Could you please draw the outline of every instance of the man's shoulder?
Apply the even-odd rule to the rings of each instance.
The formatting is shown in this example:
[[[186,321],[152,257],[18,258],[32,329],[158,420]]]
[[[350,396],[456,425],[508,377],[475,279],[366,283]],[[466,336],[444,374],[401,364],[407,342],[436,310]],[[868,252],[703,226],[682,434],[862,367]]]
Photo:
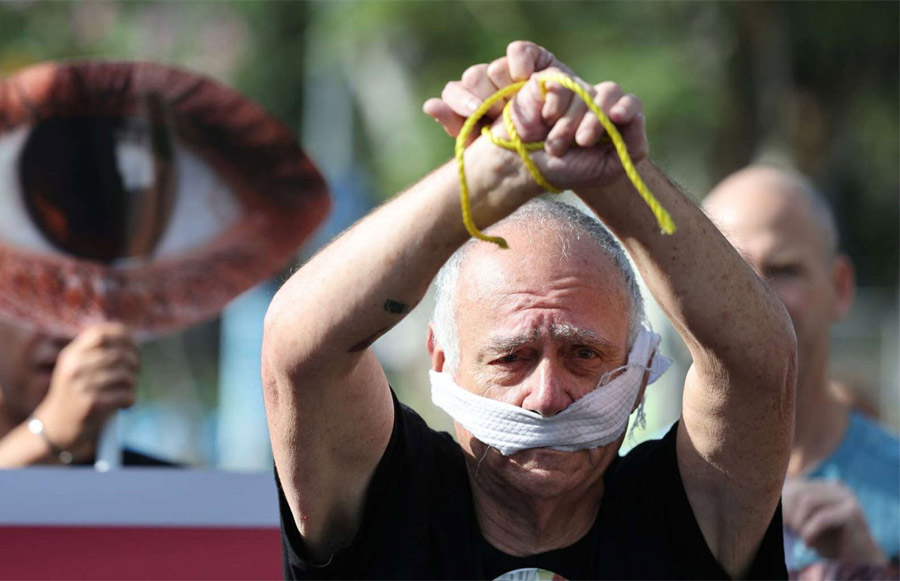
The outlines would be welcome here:
[[[427,423],[415,410],[398,400],[395,395],[395,411],[397,415],[395,432],[402,431],[407,446],[411,448],[413,452],[426,452],[436,454],[440,457],[462,459],[462,453],[458,444],[449,433],[437,431],[430,427]]]

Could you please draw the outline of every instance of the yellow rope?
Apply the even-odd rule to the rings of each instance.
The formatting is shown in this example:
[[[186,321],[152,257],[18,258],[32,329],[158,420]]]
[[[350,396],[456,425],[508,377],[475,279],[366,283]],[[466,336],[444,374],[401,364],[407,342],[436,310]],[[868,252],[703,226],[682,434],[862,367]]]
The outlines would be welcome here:
[[[487,236],[480,232],[472,220],[467,182],[465,176],[463,159],[467,140],[473,129],[480,120],[494,104],[509,95],[515,94],[527,81],[522,81],[508,86],[500,90],[483,102],[465,122],[457,137],[455,148],[455,154],[457,161],[460,183],[460,192],[463,220],[467,230],[472,236],[483,241],[492,242],[503,248],[509,248],[504,238]]]
[[[604,127],[616,150],[626,174],[654,215],[663,233],[670,234],[675,233],[676,227],[670,215],[650,191],[639,175],[629,155],[623,139],[615,126],[594,102],[590,94],[570,77],[559,73],[544,73],[539,80],[542,93],[546,94],[546,83],[550,81],[558,83],[582,98]],[[503,88],[484,101],[466,121],[457,136],[455,150],[460,180],[460,191],[463,220],[468,232],[475,238],[497,244],[503,248],[508,248],[506,241],[500,237],[487,236],[480,232],[472,220],[468,188],[465,176],[463,157],[468,138],[475,126],[494,104],[519,91],[528,81],[522,81]],[[497,137],[487,128],[482,128],[482,134],[497,146],[517,151],[536,182],[546,190],[552,192],[562,191],[548,182],[535,165],[528,152],[544,148],[544,142],[524,143],[518,134],[511,118],[511,101],[503,108],[503,118],[510,140]]]
[[[544,177],[536,166],[522,140],[518,134],[512,119],[511,110],[512,100],[509,100],[503,110],[503,121],[511,141],[514,145],[514,150],[518,152],[526,167],[538,184],[545,190],[552,193],[559,193],[562,191],[549,183]]]

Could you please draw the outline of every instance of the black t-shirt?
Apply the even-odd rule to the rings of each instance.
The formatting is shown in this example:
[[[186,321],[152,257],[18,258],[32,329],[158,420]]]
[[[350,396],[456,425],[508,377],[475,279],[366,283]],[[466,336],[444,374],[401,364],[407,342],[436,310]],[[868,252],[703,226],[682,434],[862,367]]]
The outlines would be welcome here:
[[[522,568],[538,568],[556,573],[567,579],[720,579],[728,577],[707,547],[683,489],[675,455],[676,424],[662,440],[643,443],[611,464],[604,476],[604,495],[594,527],[580,540],[568,547],[528,557],[510,557],[487,543],[478,527],[462,450],[447,433],[433,432],[415,412],[395,400],[395,420],[391,439],[369,486],[361,526],[351,545],[336,553],[325,567],[311,565],[289,507],[279,484],[285,578],[354,579],[493,579],[505,573]],[[779,505],[749,573],[749,578],[786,578]]]

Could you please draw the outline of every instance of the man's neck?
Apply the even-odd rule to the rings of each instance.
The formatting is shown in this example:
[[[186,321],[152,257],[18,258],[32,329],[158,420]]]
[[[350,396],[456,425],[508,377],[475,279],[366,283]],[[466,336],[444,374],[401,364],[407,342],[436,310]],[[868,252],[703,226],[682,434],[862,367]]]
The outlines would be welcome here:
[[[794,436],[787,476],[792,478],[801,476],[827,457],[837,449],[845,434],[849,420],[849,410],[844,403],[840,401],[827,381],[827,370],[823,368],[821,372],[805,379],[804,384],[798,384]]]
[[[512,491],[505,483],[475,477],[470,469],[470,481],[476,513],[482,534],[492,546],[512,556],[526,556],[570,546],[583,537],[594,524],[603,494],[603,480],[601,475],[592,483],[580,489],[558,496],[547,498],[537,498]]]

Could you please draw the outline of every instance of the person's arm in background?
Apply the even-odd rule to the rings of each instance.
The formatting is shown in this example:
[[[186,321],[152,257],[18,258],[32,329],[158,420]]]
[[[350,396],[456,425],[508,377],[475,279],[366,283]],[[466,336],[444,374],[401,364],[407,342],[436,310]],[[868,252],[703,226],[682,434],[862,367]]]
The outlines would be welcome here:
[[[677,442],[679,467],[684,487],[708,546],[729,575],[740,576],[750,564],[775,511],[785,474],[793,431],[793,409],[796,374],[796,342],[790,321],[778,298],[761,282],[700,209],[648,160],[641,102],[612,83],[596,85],[594,100],[619,128],[642,178],[671,215],[678,229],[673,236],[661,236],[659,224],[625,175],[610,145],[605,146],[606,179],[587,182],[573,188],[625,245],[652,292],[689,347],[694,362],[686,380],[682,417]],[[536,82],[528,83],[517,98],[514,116],[523,141],[545,140],[552,155],[536,151],[533,157],[540,167],[552,167],[557,160],[579,154],[571,146],[593,147],[605,133],[593,115],[584,116],[586,105],[559,86],[542,98]],[[455,136],[466,111],[509,82],[527,79],[536,70],[563,68],[550,52],[530,43],[512,43],[505,56],[449,85],[441,97],[428,103],[425,110]],[[565,188],[548,174],[549,182]]]
[[[838,482],[822,480],[810,480],[794,479],[787,482],[783,491],[784,523],[787,528],[802,538],[805,544],[814,549],[823,557],[848,563],[886,565],[888,560],[872,536],[867,522],[857,499],[851,490]]]
[[[60,463],[59,459],[48,444],[48,439],[57,449],[71,453],[73,463],[88,461],[94,457],[99,436],[106,419],[117,410],[127,408],[134,404],[139,360],[136,343],[126,327],[118,323],[103,323],[86,328],[61,351],[52,373],[49,391],[31,415],[43,424],[44,436],[33,433],[29,428],[27,420],[14,428],[0,440],[0,468],[15,468],[38,464]]]

